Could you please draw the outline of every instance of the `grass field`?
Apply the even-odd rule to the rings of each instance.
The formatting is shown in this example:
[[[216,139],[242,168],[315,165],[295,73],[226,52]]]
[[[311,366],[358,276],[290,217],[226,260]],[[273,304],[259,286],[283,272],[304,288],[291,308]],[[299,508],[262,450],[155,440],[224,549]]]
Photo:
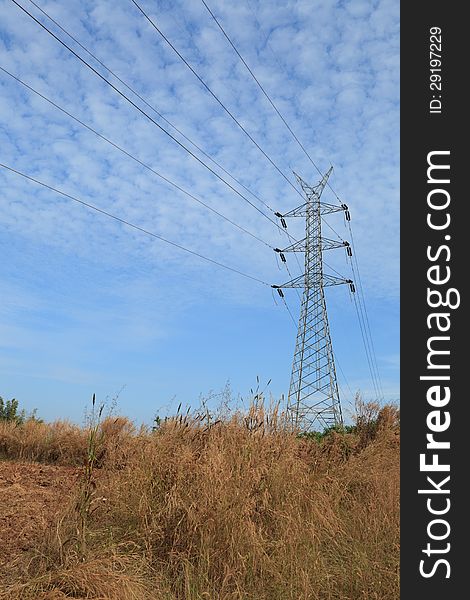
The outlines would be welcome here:
[[[125,600],[242,600],[399,600],[399,415],[395,408],[363,407],[353,432],[332,432],[320,438],[300,438],[286,430],[278,413],[256,404],[245,415],[236,413],[216,421],[203,414],[180,415],[160,423],[156,430],[138,429],[124,417],[101,419],[98,410],[84,428],[61,422],[46,424],[31,419],[20,425],[0,420],[0,599],[58,600],[62,598]]]

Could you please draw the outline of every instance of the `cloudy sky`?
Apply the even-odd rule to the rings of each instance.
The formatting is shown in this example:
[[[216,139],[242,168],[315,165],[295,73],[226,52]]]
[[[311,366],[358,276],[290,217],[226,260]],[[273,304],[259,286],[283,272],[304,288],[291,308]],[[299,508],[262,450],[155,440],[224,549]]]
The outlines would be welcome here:
[[[203,260],[119,223],[6,170],[0,168],[0,393],[49,419],[64,417],[79,421],[93,392],[102,400],[120,391],[118,411],[148,423],[156,412],[173,411],[180,402],[196,406],[199,396],[222,390],[228,380],[234,393],[247,398],[258,379],[277,398],[288,389],[296,329],[287,311],[269,287]],[[268,283],[283,283],[290,278],[268,246],[284,246],[288,243],[271,222],[220,181],[43,30],[11,0],[0,0],[0,103],[0,162],[187,248]],[[351,209],[353,233],[385,400],[398,400],[399,254],[399,0],[239,0],[208,0],[209,6],[322,172],[333,165],[332,188]],[[302,203],[296,192],[239,128],[129,0],[17,0],[30,12],[267,215],[274,216],[255,196],[275,210],[285,212]],[[268,102],[199,0],[139,0],[139,4],[291,182],[293,170],[314,185],[320,177]],[[353,393],[359,389],[367,400],[375,397],[359,327],[347,285],[327,289],[327,300],[344,407],[348,411]],[[143,98],[136,97],[41,12],[40,7]],[[138,163],[8,75],[4,69],[146,165]],[[159,173],[268,244],[260,242],[158,177]],[[330,266],[350,278],[351,269],[342,250],[334,250],[325,257]],[[251,191],[246,191],[158,116],[155,109]],[[342,238],[349,238],[341,213],[327,219]],[[285,290],[290,310],[297,320],[300,305],[295,290]],[[302,237],[301,219],[288,222],[291,235]],[[293,277],[301,272],[292,254],[288,264]],[[330,190],[324,191],[324,201],[337,202]]]

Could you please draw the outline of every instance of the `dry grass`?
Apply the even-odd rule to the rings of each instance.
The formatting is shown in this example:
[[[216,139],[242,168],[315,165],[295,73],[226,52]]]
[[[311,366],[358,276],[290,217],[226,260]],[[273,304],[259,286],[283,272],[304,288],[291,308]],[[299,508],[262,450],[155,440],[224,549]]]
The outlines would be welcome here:
[[[79,483],[72,501],[34,552],[26,552],[18,569],[11,571],[0,592],[0,598],[52,600],[62,598],[196,600],[396,600],[399,596],[398,574],[399,514],[399,445],[397,413],[393,408],[364,407],[355,433],[331,433],[322,440],[300,439],[283,429],[275,411],[268,412],[258,405],[246,416],[238,414],[214,424],[195,416],[166,421],[156,432],[137,430],[125,419],[107,419],[99,426],[92,477],[88,482],[89,504],[85,520],[80,506],[84,485]],[[5,457],[74,465],[87,460],[87,431],[65,424],[44,425],[36,423],[18,427],[0,425],[0,450]]]
[[[32,420],[27,421],[22,425],[0,420],[0,456],[22,460],[26,460],[63,465],[82,465],[86,456],[87,438],[87,432],[77,426],[65,421],[58,421],[51,424],[47,424]]]

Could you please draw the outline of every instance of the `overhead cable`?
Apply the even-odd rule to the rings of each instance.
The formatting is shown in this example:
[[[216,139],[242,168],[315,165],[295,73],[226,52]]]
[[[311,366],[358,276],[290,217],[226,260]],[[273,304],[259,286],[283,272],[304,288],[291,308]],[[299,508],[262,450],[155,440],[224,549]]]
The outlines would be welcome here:
[[[137,91],[119,76],[107,65],[102,61],[72,34],[64,28],[64,27],[33,0],[29,0],[36,8],[70,38],[102,67],[106,70],[117,80],[131,92],[160,118],[214,164],[247,192],[272,212],[275,212],[266,202],[250,189],[242,182],[232,174],[216,160],[176,126],[158,110],[151,104]]]
[[[380,394],[382,399],[384,397],[381,379],[372,335],[371,330],[362,282],[357,255],[357,251],[355,247],[353,234],[350,222],[348,222],[349,233],[351,241],[351,245],[354,251],[352,258],[350,257],[352,271],[355,278],[359,285],[359,304],[360,310],[363,316],[364,328],[370,349],[371,358]]]
[[[53,101],[7,70],[0,66],[0,70],[11,77],[19,83],[38,96],[94,134],[160,178],[164,181],[212,212],[232,225],[258,241],[272,250],[272,246],[255,234],[245,228],[207,204],[190,192],[186,190],[168,178],[161,174],[153,168],[87,124]]]
[[[300,147],[311,163],[322,177],[323,174],[302,143],[292,129],[267,92],[241,54],[213,12],[208,5],[205,0],[201,0],[203,4],[222,33],[229,43],[260,89],[270,104]]]
[[[177,55],[203,86],[244,133],[277,171],[294,190],[297,194],[301,195],[299,191],[268,154],[263,149],[242,124],[238,120],[219,98],[191,65],[168,38],[159,28],[151,18],[135,0],[131,0],[131,1],[151,25]]]
[[[256,210],[279,229],[280,227],[270,216],[265,213],[238,190],[213,169],[203,161],[162,126],[123,92],[118,88],[98,71],[76,52],[35,17],[20,4],[15,0],[10,0],[15,4],[32,19],[44,30],[55,39],[80,61],[124,99],[136,109],[165,134],[182,148],[197,161],[241,198]]]
[[[188,248],[126,220],[120,217],[54,187],[18,170],[0,162],[0,167],[39,185],[88,208],[120,223],[128,227],[132,228],[188,253],[220,267],[238,274],[244,277],[270,287],[270,284],[256,277],[241,271],[235,268],[222,263]]]

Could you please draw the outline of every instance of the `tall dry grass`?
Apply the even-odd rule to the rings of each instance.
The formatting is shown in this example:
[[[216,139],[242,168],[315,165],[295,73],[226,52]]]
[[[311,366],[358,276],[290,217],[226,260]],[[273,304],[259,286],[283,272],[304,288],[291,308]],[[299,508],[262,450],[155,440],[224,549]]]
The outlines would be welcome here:
[[[86,457],[87,437],[87,431],[66,421],[59,421],[49,424],[34,420],[28,420],[23,425],[0,420],[0,457],[12,459],[27,460],[64,465],[72,465],[77,466],[82,465]]]
[[[355,433],[332,432],[321,440],[300,438],[284,429],[275,410],[266,410],[259,402],[247,415],[237,414],[214,423],[195,415],[166,420],[155,432],[135,428],[125,419],[107,419],[99,426],[86,523],[80,514],[81,489],[38,551],[26,558],[18,576],[4,585],[2,598],[24,599],[84,598],[190,600],[311,600],[396,600],[399,596],[398,572],[399,528],[399,446],[397,412],[394,408],[363,407]],[[31,424],[21,429],[1,425],[0,450],[4,456],[71,464],[87,460],[87,431],[72,426]]]

